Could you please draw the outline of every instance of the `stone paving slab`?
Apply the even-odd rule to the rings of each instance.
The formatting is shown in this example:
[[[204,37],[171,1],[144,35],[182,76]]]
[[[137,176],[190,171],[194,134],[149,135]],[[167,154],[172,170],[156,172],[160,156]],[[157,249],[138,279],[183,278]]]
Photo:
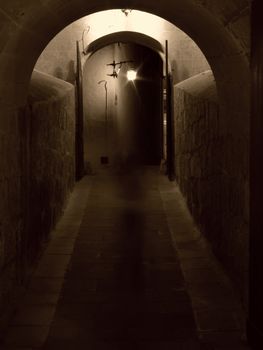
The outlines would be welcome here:
[[[97,350],[147,350],[248,350],[244,335],[244,317],[234,290],[192,221],[176,183],[172,183],[158,173],[158,168],[147,168],[144,172],[132,174],[127,176],[106,172],[92,178],[92,186],[89,178],[84,178],[74,191],[64,216],[53,233],[50,243],[29,286],[28,292],[9,329],[3,350],[51,350],[55,349],[76,350],[84,349]]]
[[[119,192],[116,188],[116,179],[112,173],[105,176],[98,176],[94,181],[84,216],[75,245],[72,258],[69,264],[53,323],[44,349],[48,350],[57,348],[72,349],[81,349],[87,347],[94,349],[146,349],[147,345],[154,349],[174,349],[176,344],[178,349],[198,349],[199,345],[193,313],[180,266],[171,239],[158,188],[157,178],[147,177],[143,180],[145,185],[143,193],[143,205],[137,205],[137,198],[125,197],[125,190]]]
[[[43,344],[48,335],[49,331],[49,326],[35,326],[37,325],[30,326],[25,326],[19,325],[15,326],[10,326],[6,340],[6,348],[3,349],[22,348],[27,348],[29,347],[34,349],[36,348],[40,348]]]
[[[91,179],[85,178],[77,184],[74,191],[71,196],[62,218],[55,229],[51,234],[49,245],[42,256],[28,286],[27,291],[6,333],[4,343],[0,344],[1,350],[33,350],[40,349],[43,345],[49,333],[50,326],[53,319],[63,283],[64,283],[64,276],[67,269],[81,221],[88,197],[89,189],[91,185]]]
[[[174,245],[177,252],[185,281],[187,290],[191,299],[197,327],[198,334],[202,344],[207,346],[213,350],[228,350],[226,349],[240,350],[249,349],[245,336],[245,312],[240,299],[233,285],[214,256],[209,244],[199,231],[195,225],[184,200],[176,183],[170,183],[160,178],[159,187],[163,201],[169,227]]]

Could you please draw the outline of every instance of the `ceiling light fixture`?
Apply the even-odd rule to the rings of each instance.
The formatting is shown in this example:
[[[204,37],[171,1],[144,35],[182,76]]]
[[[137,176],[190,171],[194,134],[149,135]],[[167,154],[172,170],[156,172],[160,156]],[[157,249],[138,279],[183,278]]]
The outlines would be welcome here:
[[[121,9],[121,10],[125,15],[126,17],[131,13],[132,9]]]

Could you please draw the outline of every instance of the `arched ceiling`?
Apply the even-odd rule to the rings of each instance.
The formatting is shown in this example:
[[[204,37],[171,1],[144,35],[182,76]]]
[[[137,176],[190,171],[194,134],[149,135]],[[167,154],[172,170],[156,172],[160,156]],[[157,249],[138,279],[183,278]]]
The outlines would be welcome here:
[[[131,8],[152,13],[164,18],[177,26],[190,36],[197,44],[206,56],[215,75],[222,106],[227,109],[232,110],[232,120],[244,118],[238,116],[241,104],[243,104],[242,109],[247,114],[249,110],[249,67],[248,63],[250,27],[249,22],[249,10],[250,0],[164,0],[160,1],[144,0],[43,0],[36,1],[32,0],[22,1],[18,0],[0,1],[0,48],[1,52],[0,63],[0,75],[1,83],[0,88],[1,104],[22,106],[25,102],[30,78],[35,63],[41,52],[47,44],[59,31],[72,22],[86,15],[100,11],[112,9]]]
[[[237,49],[233,45],[245,54],[249,53],[249,28],[248,24],[250,0],[209,0],[164,0],[160,2],[154,2],[150,0],[130,0],[126,1],[120,0],[87,0],[43,0],[39,1],[31,0],[24,2],[13,0],[6,1],[0,0],[1,37],[1,45],[7,52],[30,47],[37,55],[56,34],[71,22],[84,16],[98,11],[124,7],[142,10],[158,15],[170,21],[183,30],[195,40],[207,57],[213,57],[222,54],[230,54]],[[241,27],[242,23],[246,25]]]
[[[161,55],[164,53],[164,49],[162,45],[156,40],[151,37],[144,34],[134,32],[126,31],[122,31],[103,36],[99,39],[95,40],[85,48],[85,54],[91,54],[107,45],[109,45],[118,42],[127,42],[134,43],[140,45],[145,46],[155,51]]]
[[[98,12],[80,19],[84,26],[86,24],[87,31],[85,35],[85,39],[90,42],[100,38],[101,37],[113,33],[124,31],[133,31],[144,34],[157,40],[163,43],[164,36],[175,30],[175,26],[161,17],[149,13],[136,10],[130,10],[127,16],[123,13],[121,9],[111,10]]]
[[[117,9],[98,12],[81,18],[63,29],[47,46],[39,58],[36,64],[36,69],[54,75],[62,77],[73,82],[75,76],[67,74],[69,62],[74,62],[76,54],[76,40],[80,45],[80,50],[86,54],[82,58],[83,64],[92,51],[96,50],[114,42],[130,42],[147,47],[159,53],[159,54],[164,61],[164,49],[166,40],[168,41],[169,51],[168,59],[170,63],[169,65],[177,82],[182,79],[209,69],[209,65],[200,49],[189,36],[174,25],[162,18],[152,14],[136,10],[129,10],[127,17],[121,9]]]
[[[158,53],[162,60],[165,62],[164,47],[160,43],[160,42],[147,35],[135,32],[125,31],[113,33],[104,36],[92,42],[86,47],[84,51],[86,59],[90,57],[92,54],[106,46],[119,42],[120,43],[131,43],[143,46],[148,48]],[[171,69],[170,64],[169,65],[169,69]],[[165,68],[165,64],[163,67]],[[165,69],[164,72],[165,75]]]

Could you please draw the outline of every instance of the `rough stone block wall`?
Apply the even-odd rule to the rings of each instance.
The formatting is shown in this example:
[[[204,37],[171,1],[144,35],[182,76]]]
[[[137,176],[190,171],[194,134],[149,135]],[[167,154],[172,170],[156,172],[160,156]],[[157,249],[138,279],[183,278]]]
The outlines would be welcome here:
[[[0,338],[9,317],[25,286],[27,279],[31,272],[34,263],[41,251],[42,245],[61,214],[68,196],[75,182],[75,90],[73,86],[60,80],[38,72],[33,72],[28,100],[26,108],[15,114],[10,114],[9,118],[1,119],[2,127],[0,127],[0,149],[10,149],[9,154],[1,153],[0,170],[0,189],[1,193],[0,210]]]
[[[21,201],[21,167],[20,158],[21,154],[19,142],[19,120],[20,116],[19,113],[7,108],[5,112],[5,118],[1,118],[0,123],[0,191],[1,195],[0,204],[0,336],[2,327],[6,322],[6,317],[5,308],[12,302],[17,299],[17,295],[19,292],[19,276],[17,276],[17,267],[20,260],[18,245],[22,238],[22,234]]]
[[[34,260],[36,253],[40,247],[42,241],[46,239],[50,231],[54,226],[62,211],[69,193],[74,186],[75,178],[75,91],[73,85],[47,75],[35,72],[31,82],[31,93],[28,101],[29,105],[27,118],[30,119],[29,145],[30,155],[29,161],[30,165],[29,173],[30,179],[29,190],[29,235],[28,246],[31,251],[29,254]]]
[[[248,245],[248,211],[247,207],[248,197],[246,171],[248,154],[240,154],[246,140],[239,140],[239,145],[231,132],[226,133],[221,130],[222,121],[216,95],[216,89],[212,73],[206,72],[179,84],[175,86],[174,96],[175,104],[175,155],[176,177],[182,192],[185,197],[190,210],[201,231],[208,239],[214,252],[224,265],[226,269],[236,283],[242,297],[246,300],[247,296],[246,285],[247,281]]]

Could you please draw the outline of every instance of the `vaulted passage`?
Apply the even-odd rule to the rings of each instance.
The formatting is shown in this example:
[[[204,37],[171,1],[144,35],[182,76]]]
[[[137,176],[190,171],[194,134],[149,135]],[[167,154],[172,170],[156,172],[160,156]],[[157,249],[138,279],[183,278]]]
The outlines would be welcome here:
[[[247,341],[254,350],[263,349],[262,217],[262,133],[262,24],[259,0],[139,0],[50,0],[0,1],[0,329],[0,347],[5,346],[35,348],[61,346],[75,347],[75,337],[103,348],[105,339],[116,347],[122,342],[128,349],[135,340],[138,347],[168,347],[219,350],[246,348]],[[90,307],[89,319],[74,315],[75,295],[85,312]],[[82,293],[82,275],[91,283],[88,294]],[[128,80],[128,71],[137,72],[135,81]],[[134,171],[134,165],[154,167]],[[168,292],[177,289],[173,300]],[[103,321],[103,310],[104,305],[108,313]],[[20,306],[26,293],[25,306]],[[42,310],[35,313],[36,304]]]

